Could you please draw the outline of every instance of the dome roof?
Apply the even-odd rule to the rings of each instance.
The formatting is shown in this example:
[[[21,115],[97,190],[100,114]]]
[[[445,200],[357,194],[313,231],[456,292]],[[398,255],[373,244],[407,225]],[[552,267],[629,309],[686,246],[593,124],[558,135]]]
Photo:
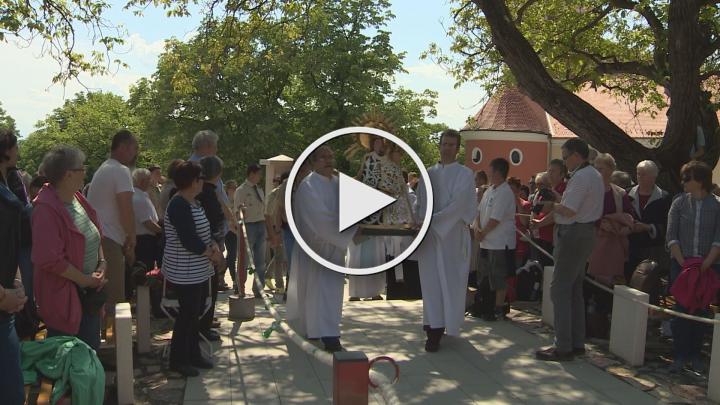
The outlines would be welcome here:
[[[539,133],[550,135],[551,131],[546,113],[538,104],[522,93],[515,87],[506,87],[491,97],[479,112],[471,119],[469,124],[461,130],[466,131],[487,130],[500,131],[525,132]]]

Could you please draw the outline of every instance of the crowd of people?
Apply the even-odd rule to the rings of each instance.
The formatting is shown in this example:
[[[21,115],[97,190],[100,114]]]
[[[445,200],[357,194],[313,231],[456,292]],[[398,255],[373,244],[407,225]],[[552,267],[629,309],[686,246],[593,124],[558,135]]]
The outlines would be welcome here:
[[[180,303],[174,321],[169,367],[187,377],[214,366],[200,351],[199,339],[220,340],[214,310],[219,291],[230,290],[244,298],[249,257],[262,284],[286,296],[288,318],[306,338],[320,340],[329,352],[344,350],[340,342],[345,275],[328,270],[296,245],[286,216],[285,193],[292,193],[293,212],[301,236],[313,251],[332,263],[353,268],[374,266],[392,259],[409,245],[409,236],[369,236],[357,225],[338,232],[338,182],[334,151],[325,144],[300,165],[293,187],[288,189],[286,172],[274,180],[274,189],[265,196],[260,165],[248,164],[244,182],[222,181],[224,162],[217,156],[219,136],[208,129],[195,134],[189,158],[172,160],[164,177],[160,166],[136,167],[140,144],[130,131],[120,130],[112,138],[109,157],[95,172],[86,186],[85,154],[73,146],[56,146],[46,154],[35,177],[29,177],[17,169],[18,141],[12,130],[0,130],[0,232],[3,236],[0,248],[0,360],[6,366],[0,388],[12,404],[24,402],[19,341],[13,315],[41,319],[49,336],[74,336],[95,350],[113,322],[115,305],[133,296],[133,268],[158,269]],[[472,314],[489,322],[508,318],[508,301],[518,298],[538,299],[542,266],[555,265],[549,293],[554,307],[555,345],[535,353],[539,360],[566,361],[584,353],[586,333],[607,334],[613,298],[603,290],[586,286],[586,276],[606,285],[630,284],[637,266],[652,260],[658,272],[667,271],[677,310],[706,317],[720,284],[720,201],[713,192],[712,171],[706,164],[692,160],[681,169],[683,192],[674,197],[656,185],[659,168],[652,160],[639,162],[633,186],[630,174],[618,172],[612,155],[595,153],[582,139],[570,139],[562,146],[562,159],[551,160],[546,172],[536,174],[526,185],[511,175],[511,164],[501,157],[491,160],[489,173],[472,171],[456,161],[462,140],[458,131],[446,130],[440,135],[440,162],[426,170],[433,188],[432,220],[425,239],[410,259],[383,274],[349,277],[350,300],[394,298],[422,298],[426,352],[438,352],[443,335],[459,335],[465,315],[468,287],[478,288]],[[398,201],[362,221],[363,225],[418,228],[428,200],[423,180],[401,168],[402,150],[383,139],[369,136],[357,179],[396,197]],[[675,371],[690,363],[694,369],[703,369],[700,354],[705,328],[697,322],[676,318],[671,323]],[[539,269],[529,288],[521,289],[517,276],[534,263]],[[258,298],[264,292],[253,282],[252,294]],[[234,286],[224,284],[228,270]]]

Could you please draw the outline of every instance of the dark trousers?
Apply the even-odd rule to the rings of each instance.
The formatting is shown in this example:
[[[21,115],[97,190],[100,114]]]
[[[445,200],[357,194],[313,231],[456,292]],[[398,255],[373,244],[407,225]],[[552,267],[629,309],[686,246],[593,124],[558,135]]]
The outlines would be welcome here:
[[[237,243],[238,239],[236,234],[230,231],[225,236],[225,245],[227,253],[226,256],[227,265],[227,269],[230,273],[231,278],[233,282],[234,286],[237,286],[236,276],[237,256]],[[218,281],[222,284],[224,281],[224,279]]]
[[[0,396],[3,404],[12,405],[22,405],[24,402],[24,390],[23,377],[21,369],[20,351],[19,340],[15,330],[13,317],[3,314],[0,320],[0,362],[3,370],[0,374]]]
[[[158,236],[154,235],[138,235],[135,251],[136,260],[143,263],[148,271],[154,269],[159,262],[160,248],[160,240]]]
[[[83,312],[79,328],[78,333],[74,336],[86,343],[87,345],[96,350],[100,347],[101,339],[100,335],[101,331],[101,318],[99,313],[92,314],[84,313]],[[62,336],[71,336],[66,333],[51,328],[47,328],[47,337]]]
[[[170,364],[175,366],[184,365],[190,365],[193,361],[201,358],[199,343],[199,334],[201,327],[200,315],[204,309],[207,296],[207,282],[187,285],[173,285],[173,288],[177,295],[179,303],[179,311],[175,320],[171,342],[170,359]]]
[[[691,320],[677,317],[671,318],[671,327],[673,339],[673,353],[675,360],[686,361],[694,359],[699,357],[701,353],[703,338],[710,328],[709,325]],[[681,265],[673,259],[671,263],[670,286],[675,281],[682,271]],[[691,314],[703,317],[711,317],[710,311],[706,308]],[[677,303],[673,309],[680,312],[688,313],[687,309]],[[713,270],[720,275],[720,266],[713,265]]]
[[[422,299],[422,295],[420,281],[418,265],[417,261],[406,260],[402,263],[403,275],[403,282],[398,282],[395,277],[395,273],[394,269],[386,270],[387,288],[387,299],[392,300],[401,299],[405,300],[412,299]]]

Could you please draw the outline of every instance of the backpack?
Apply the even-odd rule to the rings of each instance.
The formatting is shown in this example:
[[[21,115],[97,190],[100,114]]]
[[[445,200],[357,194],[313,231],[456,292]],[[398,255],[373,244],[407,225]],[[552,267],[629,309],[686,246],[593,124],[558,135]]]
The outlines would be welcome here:
[[[640,262],[633,273],[630,283],[630,287],[649,294],[650,296],[650,302],[656,302],[660,293],[661,277],[661,272],[660,267],[657,262],[647,259]]]

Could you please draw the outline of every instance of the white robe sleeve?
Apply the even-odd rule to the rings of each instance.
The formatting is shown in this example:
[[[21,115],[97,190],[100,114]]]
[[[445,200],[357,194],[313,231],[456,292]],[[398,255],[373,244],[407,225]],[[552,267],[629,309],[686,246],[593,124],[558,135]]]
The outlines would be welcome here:
[[[440,211],[433,214],[432,221],[432,229],[442,238],[448,234],[459,221],[468,226],[473,222],[476,214],[476,200],[474,184],[472,174],[468,171],[463,170],[459,174],[459,178],[453,191],[454,199]]]
[[[294,206],[297,210],[297,215],[301,215],[303,225],[309,227],[309,232],[300,232],[306,235],[310,234],[315,235],[315,237],[344,251],[352,241],[357,230],[357,226],[353,226],[342,232],[338,232],[339,226],[339,213],[326,206],[320,192],[326,190],[315,190],[308,183],[303,183],[301,187],[298,189],[293,201]]]

